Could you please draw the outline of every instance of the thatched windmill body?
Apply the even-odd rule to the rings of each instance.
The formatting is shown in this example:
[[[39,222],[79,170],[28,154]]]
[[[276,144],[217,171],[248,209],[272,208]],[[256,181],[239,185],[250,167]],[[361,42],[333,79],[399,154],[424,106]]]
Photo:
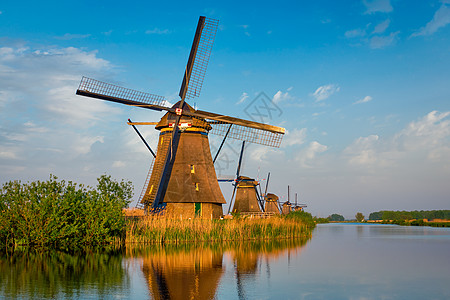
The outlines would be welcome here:
[[[160,133],[155,161],[149,173],[151,175],[144,188],[145,192],[140,200],[147,210],[168,212],[189,217],[194,216],[217,217],[222,215],[222,205],[225,201],[219,187],[209,147],[208,134],[212,133],[224,136],[224,142],[227,137],[279,148],[285,129],[278,127],[194,109],[186,103],[184,99],[191,99],[199,96],[219,21],[210,18],[200,17],[179,94],[181,100],[170,108],[166,106],[164,97],[137,91],[83,77],[76,94],[137,107],[160,111],[168,111],[156,126]],[[155,125],[155,122],[129,122],[130,125]]]

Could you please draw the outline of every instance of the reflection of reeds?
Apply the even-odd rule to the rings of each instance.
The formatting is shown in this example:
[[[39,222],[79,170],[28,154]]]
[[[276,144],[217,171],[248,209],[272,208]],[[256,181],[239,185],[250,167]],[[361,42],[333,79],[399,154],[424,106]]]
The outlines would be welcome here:
[[[311,226],[299,220],[277,217],[266,219],[252,219],[248,218],[244,219],[220,220],[196,219],[185,219],[167,218],[151,216],[147,216],[142,218],[128,220],[126,232],[126,243],[169,243],[190,242],[213,241],[233,241],[268,239],[278,239],[298,237],[310,237],[312,229]]]

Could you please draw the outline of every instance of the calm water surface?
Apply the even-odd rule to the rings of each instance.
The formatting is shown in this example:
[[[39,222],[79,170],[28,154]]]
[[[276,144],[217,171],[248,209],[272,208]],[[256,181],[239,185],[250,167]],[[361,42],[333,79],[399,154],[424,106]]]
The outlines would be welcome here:
[[[18,252],[12,256],[1,256],[0,261],[0,298],[23,299],[133,299],[266,299],[450,299],[450,228],[404,227],[387,225],[325,224],[317,227],[310,241],[295,240],[271,242],[222,244],[218,245],[197,245],[133,248],[98,253],[70,254],[58,252]]]

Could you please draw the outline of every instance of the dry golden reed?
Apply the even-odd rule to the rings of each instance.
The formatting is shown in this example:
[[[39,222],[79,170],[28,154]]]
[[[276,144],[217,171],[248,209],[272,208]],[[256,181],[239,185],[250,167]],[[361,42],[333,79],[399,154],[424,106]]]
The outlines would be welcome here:
[[[274,217],[266,219],[246,218],[237,218],[229,220],[215,220],[196,218],[190,219],[172,218],[153,216],[147,216],[128,220],[126,228],[126,243],[168,243],[191,242],[206,242],[250,240],[267,239],[277,239],[299,237],[310,237],[313,226],[310,224],[297,219],[291,219],[280,217]]]

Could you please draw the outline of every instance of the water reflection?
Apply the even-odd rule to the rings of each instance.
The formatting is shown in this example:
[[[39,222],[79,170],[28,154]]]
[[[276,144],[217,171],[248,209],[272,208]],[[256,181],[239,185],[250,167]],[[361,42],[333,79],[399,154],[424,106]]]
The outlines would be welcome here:
[[[69,298],[78,298],[84,295],[91,295],[91,297],[102,298],[112,293],[119,294],[126,290],[129,282],[126,272],[122,267],[122,252],[117,250],[97,252],[80,252],[71,254],[55,251],[41,251],[29,250],[17,251],[9,255],[4,254],[0,255],[0,295],[11,299],[24,298],[46,299]]]
[[[22,250],[9,254],[0,254],[0,298],[21,299],[81,299],[127,298],[182,299],[212,299],[223,294],[223,286],[232,286],[238,297],[244,299],[248,290],[248,285],[254,283],[260,273],[265,270],[269,279],[271,261],[280,257],[289,257],[292,252],[298,254],[307,240],[296,239],[294,240],[237,242],[214,244],[194,244],[135,247],[105,251],[68,253],[53,251]]]
[[[160,299],[210,299],[214,297],[216,289],[223,272],[222,261],[223,253],[223,249],[219,247],[196,246],[189,244],[176,247],[172,245],[160,246],[151,246],[143,248],[139,248],[127,249],[127,254],[133,257],[138,257],[142,258],[142,272],[147,282],[149,291],[153,298]]]
[[[262,263],[266,263],[268,268],[269,260],[282,255],[286,255],[286,251],[297,251],[306,243],[306,239],[297,239],[293,240],[240,242],[215,244],[202,244],[198,245],[190,244],[178,246],[169,245],[163,246],[148,246],[144,248],[127,248],[127,257],[142,258],[142,273],[145,277],[150,295],[156,299],[214,299],[225,270],[223,263],[224,254],[232,258],[233,263],[237,290],[239,298],[245,298],[244,287],[247,280],[256,274]],[[270,269],[268,269],[269,274],[270,278]]]

